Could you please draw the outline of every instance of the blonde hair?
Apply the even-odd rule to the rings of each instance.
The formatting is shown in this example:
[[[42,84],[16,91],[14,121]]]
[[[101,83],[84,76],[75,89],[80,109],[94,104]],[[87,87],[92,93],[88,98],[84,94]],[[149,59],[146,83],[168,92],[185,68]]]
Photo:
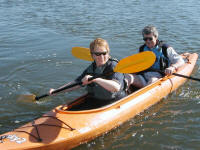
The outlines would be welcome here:
[[[107,41],[101,38],[96,38],[95,40],[90,43],[90,52],[92,52],[97,48],[101,47],[105,47],[108,53],[110,52],[109,46]]]

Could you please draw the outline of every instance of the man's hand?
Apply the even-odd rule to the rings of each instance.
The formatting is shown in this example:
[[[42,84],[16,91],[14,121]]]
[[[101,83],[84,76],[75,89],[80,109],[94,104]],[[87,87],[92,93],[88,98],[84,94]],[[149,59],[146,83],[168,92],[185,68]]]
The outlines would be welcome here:
[[[173,66],[171,66],[165,69],[165,74],[168,75],[172,75],[172,72],[173,74],[176,70],[177,69]]]

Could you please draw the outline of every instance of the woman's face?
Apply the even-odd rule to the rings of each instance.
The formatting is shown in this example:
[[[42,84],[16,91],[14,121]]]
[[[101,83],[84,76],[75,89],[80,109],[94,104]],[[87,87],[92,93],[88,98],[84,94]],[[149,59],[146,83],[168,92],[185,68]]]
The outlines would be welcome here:
[[[157,40],[157,38],[151,33],[152,34],[144,35],[143,40],[144,40],[146,45],[148,46],[146,47],[153,48],[154,48],[156,44]]]
[[[104,47],[97,47],[97,49],[96,47],[92,53],[92,56],[96,63],[97,67],[104,65],[108,60],[109,58],[109,54],[106,48]]]

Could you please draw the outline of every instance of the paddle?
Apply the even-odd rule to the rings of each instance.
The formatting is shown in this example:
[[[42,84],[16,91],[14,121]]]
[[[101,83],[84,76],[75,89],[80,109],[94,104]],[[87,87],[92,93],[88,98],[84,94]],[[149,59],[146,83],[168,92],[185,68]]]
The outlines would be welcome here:
[[[90,52],[89,48],[79,47],[73,47],[71,52],[73,56],[80,59],[89,61],[93,61],[93,59]]]
[[[149,51],[145,51],[147,52],[143,52],[129,56],[119,61],[119,62],[114,69],[113,72],[110,72],[108,73],[110,74],[114,72],[127,73],[134,73],[142,71],[146,69],[147,69],[152,66],[155,61],[156,58],[154,53]],[[40,95],[42,96],[29,95],[25,95],[20,98],[22,99],[32,100],[36,100],[36,101],[40,99],[51,95],[47,93],[48,94]],[[69,89],[78,85],[80,85],[83,83],[81,82],[77,82],[63,87],[56,90],[51,93],[54,94],[55,94],[64,90]],[[90,80],[90,81],[96,78],[101,77],[106,75],[98,75],[100,76],[95,76],[88,80]]]
[[[72,55],[77,58],[89,61],[92,61],[93,60],[90,54],[90,50],[88,48],[80,47],[73,47],[72,50]],[[200,81],[200,79],[189,76],[182,75],[182,74],[175,73],[171,74],[173,75],[189,79],[197,81]],[[155,70],[155,69],[151,71],[161,72],[159,73],[164,73],[164,71],[158,70],[157,69]],[[142,66],[136,66],[139,67],[144,67]],[[138,64],[140,65],[139,62]],[[146,64],[145,62],[144,64]]]
[[[176,73],[172,73],[172,75],[173,75],[185,78],[197,81],[200,81],[200,79],[189,76],[187,76],[180,74]],[[164,73],[165,72],[160,70],[154,69],[150,69],[151,71],[155,71],[160,73]]]

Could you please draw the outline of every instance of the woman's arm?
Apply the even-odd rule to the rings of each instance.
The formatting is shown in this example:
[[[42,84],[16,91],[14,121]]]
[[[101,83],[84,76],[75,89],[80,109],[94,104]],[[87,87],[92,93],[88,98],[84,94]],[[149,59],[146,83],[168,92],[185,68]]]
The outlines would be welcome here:
[[[120,85],[117,81],[104,79],[100,78],[96,78],[95,80],[94,78],[94,82],[95,82],[107,90],[111,92],[118,92],[119,91],[121,86]]]
[[[89,84],[93,82],[98,84],[107,90],[111,92],[117,92],[119,91],[121,86],[117,81],[104,79],[102,78],[98,78],[91,80],[93,81],[89,81],[87,80],[93,76],[87,75],[82,79],[83,85]]]

